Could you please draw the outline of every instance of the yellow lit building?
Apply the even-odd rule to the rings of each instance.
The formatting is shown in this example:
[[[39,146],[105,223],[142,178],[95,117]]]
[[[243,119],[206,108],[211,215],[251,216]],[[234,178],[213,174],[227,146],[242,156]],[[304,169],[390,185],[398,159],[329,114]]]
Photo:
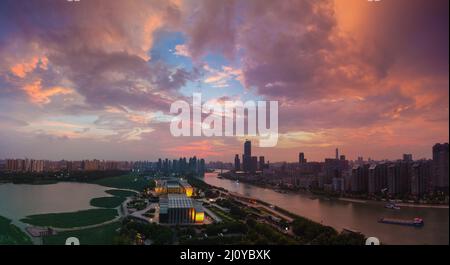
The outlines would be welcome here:
[[[194,189],[190,184],[183,180],[181,180],[174,178],[169,178],[165,179],[161,179],[156,181],[156,184],[155,191],[158,195],[169,194],[184,194],[188,197],[192,196],[194,192]]]
[[[201,211],[195,213],[195,223],[203,223],[204,219],[205,215],[204,217],[204,213],[203,211],[199,212]]]
[[[191,197],[193,195],[193,191],[194,191],[193,187],[185,181],[180,181],[180,185],[182,186],[182,190],[184,194],[188,197]]]
[[[205,217],[204,212],[203,206],[198,202],[188,197],[184,194],[169,194],[160,198],[160,212],[159,219],[161,223],[176,224],[196,224],[203,223]]]

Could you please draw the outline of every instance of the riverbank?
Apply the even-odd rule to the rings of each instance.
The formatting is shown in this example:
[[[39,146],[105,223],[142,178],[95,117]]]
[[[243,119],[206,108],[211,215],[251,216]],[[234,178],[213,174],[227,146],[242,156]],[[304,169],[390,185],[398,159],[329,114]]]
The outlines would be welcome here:
[[[402,207],[419,208],[440,209],[449,209],[449,205],[445,205],[437,204],[439,205],[431,204],[422,204],[410,203],[406,203],[400,202],[402,203],[395,203],[396,206]],[[337,200],[355,203],[360,203],[364,204],[369,203],[383,205],[385,205],[386,201],[368,200],[357,199],[342,197],[338,197]]]
[[[348,198],[341,197],[337,198],[338,200],[343,201],[357,203],[365,203],[369,202],[366,200],[356,199]]]
[[[93,225],[106,222],[112,220],[118,216],[117,209],[90,209],[88,210],[83,210],[75,212],[59,213],[51,213],[45,214],[31,215],[21,219],[20,221],[28,224],[41,227],[64,228],[82,227],[87,226]]]
[[[442,209],[449,209],[449,205],[442,205],[424,204],[404,203],[395,203],[396,206],[403,207],[419,208]],[[380,201],[370,200],[353,199],[351,198],[339,197],[338,200],[343,201],[355,203],[361,203],[365,204],[366,203],[370,203],[383,205],[387,202]]]
[[[448,209],[440,207],[403,207],[399,210],[385,208],[386,202],[380,201],[344,201],[337,198],[329,198],[322,196],[317,196],[307,192],[277,192],[273,189],[263,188],[242,182],[218,177],[216,173],[212,174],[207,174],[204,179],[207,184],[225,189],[245,196],[254,198],[269,203],[273,206],[279,206],[291,212],[319,223],[333,227],[338,231],[345,229],[350,229],[354,231],[359,231],[368,236],[374,236],[380,239],[383,244],[396,245],[446,245],[449,241],[449,218]],[[420,228],[405,227],[401,226],[378,223],[379,218],[394,218],[411,220],[417,217],[422,218],[425,222],[424,226]]]
[[[279,206],[273,205],[265,201],[233,192],[223,188],[211,185],[215,189],[222,190],[225,194],[221,196],[217,204],[230,210],[225,212],[218,207],[212,207],[209,209],[220,215],[226,225],[227,222],[239,222],[244,224],[249,233],[244,233],[245,242],[255,242],[258,244],[274,244],[288,245],[292,244],[297,245],[363,245],[367,236],[359,232],[350,232],[336,229],[310,219],[304,216],[296,214]],[[267,236],[263,239],[256,239],[261,233]],[[256,232],[258,235],[251,235]],[[250,231],[254,229],[258,231]]]
[[[326,195],[325,192],[314,192],[307,190],[296,190],[288,189],[281,187],[274,187],[270,185],[266,185],[249,181],[244,180],[246,179],[238,178],[240,182],[257,187],[265,189],[269,189],[276,192],[288,194],[301,194],[311,196],[322,199],[329,200],[337,200],[346,202],[359,203],[366,203],[383,204],[387,201],[378,200],[366,199],[353,198],[335,194],[331,195]],[[409,202],[399,202],[395,204],[401,207],[423,208],[438,209],[450,209],[448,204],[408,203]],[[236,181],[237,177],[232,177],[225,174],[221,174],[220,177],[227,180]]]
[[[441,205],[423,204],[416,204],[400,203],[396,203],[397,206],[403,207],[420,208],[426,208],[443,209],[449,209],[449,205]]]

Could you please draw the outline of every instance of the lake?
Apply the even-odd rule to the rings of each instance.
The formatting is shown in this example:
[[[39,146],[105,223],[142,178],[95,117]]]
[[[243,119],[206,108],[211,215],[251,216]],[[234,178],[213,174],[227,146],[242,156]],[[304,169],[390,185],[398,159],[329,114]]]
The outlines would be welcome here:
[[[90,204],[91,198],[112,196],[104,192],[110,188],[94,184],[70,182],[61,182],[56,184],[42,185],[20,184],[0,184],[0,215],[16,221],[28,215],[37,214],[69,212],[94,208]]]

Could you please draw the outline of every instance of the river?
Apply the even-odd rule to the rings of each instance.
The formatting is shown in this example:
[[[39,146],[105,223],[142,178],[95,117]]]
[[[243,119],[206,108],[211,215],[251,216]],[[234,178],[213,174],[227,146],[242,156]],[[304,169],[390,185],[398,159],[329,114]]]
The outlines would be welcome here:
[[[331,226],[340,231],[344,228],[348,228],[359,231],[368,236],[377,237],[382,243],[389,244],[406,244],[410,245],[423,244],[449,244],[449,209],[403,207],[399,210],[393,210],[384,208],[384,204],[377,202],[351,202],[336,200],[330,200],[322,198],[314,198],[307,194],[291,193],[280,193],[270,189],[267,189],[244,183],[237,183],[231,180],[218,178],[216,173],[207,173],[204,178],[205,182],[211,185],[224,188],[230,191],[261,200],[280,207],[299,215],[323,224]],[[407,219],[412,219],[415,217],[420,217],[424,219],[425,225],[420,228],[406,226],[378,223],[378,219],[382,217],[387,217]]]

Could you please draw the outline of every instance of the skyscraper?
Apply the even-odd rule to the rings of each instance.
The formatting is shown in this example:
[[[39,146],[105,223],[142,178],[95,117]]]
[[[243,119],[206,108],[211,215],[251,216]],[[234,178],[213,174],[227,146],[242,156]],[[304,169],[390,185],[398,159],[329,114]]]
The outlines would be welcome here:
[[[206,171],[206,168],[205,161],[202,157],[201,159],[199,159],[198,167],[198,171],[197,173],[202,176],[203,176]]]
[[[250,140],[246,140],[244,144],[243,164],[243,169],[244,171],[249,172],[251,171],[251,142]]]
[[[437,190],[448,191],[449,185],[449,147],[448,143],[442,144],[438,143],[433,146],[433,172],[432,185],[433,189]]]
[[[257,169],[258,163],[257,157],[256,156],[252,156],[250,160],[250,170],[248,170],[252,173],[255,173]]]
[[[418,161],[412,165],[411,172],[411,192],[413,195],[420,196],[427,192],[429,188],[428,186],[429,180],[430,177],[432,172],[431,169],[431,161],[429,160],[421,160],[423,161]]]
[[[410,170],[410,164],[407,162],[399,161],[388,166],[387,175],[387,183],[388,193],[392,195],[403,194],[410,192],[411,185],[409,184]]]
[[[306,162],[306,158],[305,160],[304,154],[305,153],[301,152],[299,154],[299,164],[305,164]]]
[[[355,165],[352,170],[351,177],[351,188],[352,192],[367,192],[368,188],[369,172],[370,165],[368,164],[364,164],[366,165]]]
[[[239,171],[241,168],[239,155],[237,154],[235,155],[234,166],[236,171]]]
[[[413,159],[412,154],[403,154],[403,161],[405,161],[409,162],[413,161]]]
[[[260,156],[259,159],[259,170],[260,170],[262,171],[265,167],[265,158],[264,156]]]
[[[376,193],[380,193],[381,191],[387,187],[387,168],[389,166],[385,163],[380,163],[378,164],[372,164],[369,169],[368,182],[368,192],[373,194]]]
[[[251,157],[251,142],[250,140],[246,140],[244,144],[244,155]]]
[[[336,151],[335,158],[337,161],[339,158],[339,152],[337,147],[336,149],[335,153]]]
[[[332,184],[333,177],[334,178],[338,178],[342,177],[342,169],[340,161],[335,159],[327,158],[325,160],[324,167],[324,171],[325,175],[323,177],[321,184]]]

